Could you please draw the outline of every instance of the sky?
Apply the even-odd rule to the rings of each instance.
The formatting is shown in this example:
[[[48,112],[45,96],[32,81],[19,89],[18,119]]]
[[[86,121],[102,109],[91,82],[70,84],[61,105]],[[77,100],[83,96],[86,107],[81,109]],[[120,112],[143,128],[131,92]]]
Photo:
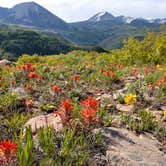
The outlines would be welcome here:
[[[67,22],[72,22],[85,20],[99,12],[104,11],[110,12],[112,14],[116,16],[122,15],[127,16],[136,17],[136,18],[140,17],[147,18],[166,18],[166,0],[35,0],[33,1],[37,3],[48,9],[50,11],[61,18]],[[16,4],[24,2],[29,2],[26,0],[0,0],[0,6],[3,7],[12,7]]]

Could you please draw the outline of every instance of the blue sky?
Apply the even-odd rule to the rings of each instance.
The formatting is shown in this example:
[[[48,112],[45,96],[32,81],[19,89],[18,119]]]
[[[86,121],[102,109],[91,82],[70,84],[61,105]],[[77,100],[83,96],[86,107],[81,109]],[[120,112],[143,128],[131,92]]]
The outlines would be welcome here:
[[[166,18],[166,0],[34,0],[34,2],[38,3],[66,21],[71,22],[85,20],[95,14],[101,11],[107,11],[111,13],[116,16],[122,15],[135,17],[154,18]],[[22,2],[26,2],[26,0],[0,0],[0,6],[5,7],[10,7],[14,6],[14,5]]]

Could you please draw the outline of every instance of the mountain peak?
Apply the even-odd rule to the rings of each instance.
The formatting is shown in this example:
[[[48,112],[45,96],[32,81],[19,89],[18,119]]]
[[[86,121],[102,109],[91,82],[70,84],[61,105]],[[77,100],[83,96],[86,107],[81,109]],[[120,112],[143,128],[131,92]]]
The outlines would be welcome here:
[[[30,2],[23,2],[15,5],[15,6],[20,5],[38,5],[39,6],[39,4],[37,4],[37,3],[33,1],[28,1]]]
[[[114,19],[114,16],[108,12],[107,11],[103,11],[101,12],[100,12],[95,15],[88,20],[88,21],[93,22],[106,21]]]
[[[7,23],[14,24],[18,24],[28,26],[32,26],[45,29],[59,29],[61,30],[68,29],[68,24],[58,17],[53,14],[49,11],[40,5],[32,1],[30,2],[26,2],[18,4],[11,8],[4,10],[1,9],[0,12],[0,19],[5,22]]]

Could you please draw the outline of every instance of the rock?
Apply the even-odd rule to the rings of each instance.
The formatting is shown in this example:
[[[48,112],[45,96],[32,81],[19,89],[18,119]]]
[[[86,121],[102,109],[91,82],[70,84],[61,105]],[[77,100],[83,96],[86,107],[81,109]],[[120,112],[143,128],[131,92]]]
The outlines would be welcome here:
[[[166,154],[158,149],[162,146],[155,138],[148,137],[145,135],[137,136],[132,132],[125,129],[116,128],[110,127],[111,128],[107,128],[95,129],[94,132],[96,133],[101,132],[103,140],[104,140],[107,145],[106,157],[109,163],[109,165],[114,166],[119,166],[123,165],[128,166],[141,166],[145,165],[150,166],[165,166],[166,160]]]
[[[112,103],[111,105],[112,99],[112,95],[108,94],[104,94],[100,96],[95,99],[101,102],[100,103],[102,107],[106,107],[106,109],[108,109],[112,108]],[[109,104],[109,108],[108,106]]]
[[[100,96],[95,100],[101,101],[106,100],[109,102],[113,101],[112,100],[112,96],[109,94],[104,94]]]
[[[153,115],[153,116],[157,121],[161,121],[163,114],[163,112],[161,111],[150,111]]]
[[[124,99],[125,95],[126,94],[119,92],[114,92],[113,95],[113,99],[116,100],[120,97],[123,97]]]
[[[62,130],[62,125],[60,117],[57,116],[56,118],[54,113],[50,113],[52,114],[45,115],[41,115],[31,119],[23,126],[25,127],[29,127],[29,125],[32,129],[32,132],[35,133],[36,133],[37,129],[42,128],[42,127],[45,128],[49,126],[53,126],[53,127],[57,132]]]
[[[134,76],[128,76],[130,77],[126,77],[124,82],[126,83],[130,82],[134,82],[136,79],[136,77]]]
[[[157,101],[155,97],[151,96],[150,97],[146,91],[144,94],[144,96],[145,100],[149,102],[153,102]]]
[[[166,117],[165,115],[162,119],[163,120],[161,121],[166,123]]]
[[[0,60],[0,67],[4,65],[11,65],[12,62],[8,60],[4,59],[2,60]]]
[[[165,109],[166,111],[166,105],[163,105],[159,108],[164,111]]]
[[[125,93],[124,93],[127,89],[127,87],[124,88],[119,90],[118,90],[114,92],[113,93],[113,99],[116,100],[120,97],[118,96],[122,96],[124,98],[125,97]]]
[[[114,114],[113,119],[111,123],[111,126],[116,127],[117,127],[121,126],[121,120],[120,116],[115,115]]]
[[[109,166],[107,158],[101,153],[97,153],[93,158],[93,161],[90,161],[94,163],[93,165],[98,166]]]
[[[19,96],[20,97],[25,97],[26,93],[25,89],[21,87],[17,87],[19,88],[15,88],[11,89],[12,94],[15,94]]]
[[[116,109],[122,112],[131,113],[134,109],[134,105],[129,105],[123,104],[125,105],[121,104],[117,104],[116,107]]]

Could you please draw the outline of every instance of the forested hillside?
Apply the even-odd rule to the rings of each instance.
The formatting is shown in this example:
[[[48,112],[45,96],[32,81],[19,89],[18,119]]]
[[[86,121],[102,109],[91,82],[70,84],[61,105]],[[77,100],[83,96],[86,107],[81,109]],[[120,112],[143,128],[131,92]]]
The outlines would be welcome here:
[[[49,55],[56,54],[65,53],[69,52],[73,50],[93,50],[99,52],[101,52],[106,51],[100,47],[82,47],[74,44],[68,41],[63,38],[58,34],[45,31],[34,30],[32,29],[28,29],[17,27],[10,26],[12,27],[5,26],[1,25],[3,26],[0,26],[0,57],[1,59],[6,58],[10,60],[14,60],[18,58],[20,55],[25,53],[30,55],[34,54],[43,55]]]

